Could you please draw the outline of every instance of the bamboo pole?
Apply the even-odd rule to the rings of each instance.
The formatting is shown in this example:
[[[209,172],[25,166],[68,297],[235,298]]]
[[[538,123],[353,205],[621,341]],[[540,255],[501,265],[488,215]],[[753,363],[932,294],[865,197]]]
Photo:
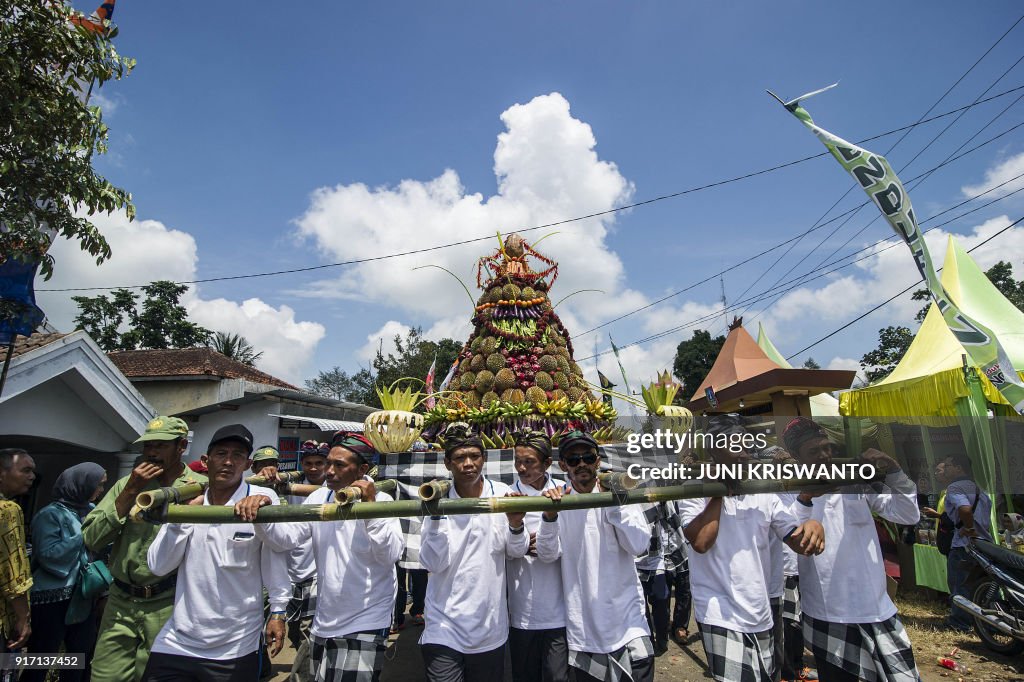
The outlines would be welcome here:
[[[356,502],[360,502],[362,497],[362,491],[358,488],[353,486],[343,488],[335,493],[335,499],[339,505],[343,505],[352,504]],[[397,488],[398,482],[395,480],[388,479],[380,481],[374,481],[374,486],[377,492],[384,492],[389,494],[393,494]]]
[[[446,497],[452,485],[452,479],[436,479],[421,485],[418,490],[418,494],[421,500],[428,502],[440,499]]]
[[[602,487],[614,491],[623,491],[635,489],[639,483],[639,479],[634,478],[623,472],[604,472],[597,475]]]
[[[280,494],[305,497],[324,486],[319,485],[288,482],[276,488],[277,492]]]
[[[203,494],[208,484],[206,481],[199,483],[192,483],[179,486],[160,487],[154,490],[142,492],[136,498],[136,504],[143,512],[165,504],[176,503],[183,503]]]
[[[768,480],[750,480],[730,483],[693,481],[671,486],[638,488],[627,491],[566,495],[556,502],[542,496],[436,499],[429,502],[421,500],[401,500],[390,502],[361,502],[357,504],[291,505],[276,505],[264,507],[258,511],[256,522],[265,523],[348,520],[490,513],[512,513],[574,510],[707,497],[786,492],[828,492],[840,486],[861,484],[844,481],[824,481],[820,479],[794,479],[786,481]],[[169,505],[165,508],[154,508],[142,514],[143,519],[155,523],[241,523],[229,506],[212,506]]]
[[[249,476],[244,481],[252,485],[271,486],[277,483],[297,482],[303,478],[304,474],[300,469],[295,471],[277,472],[277,481],[268,481],[265,477],[257,475]]]

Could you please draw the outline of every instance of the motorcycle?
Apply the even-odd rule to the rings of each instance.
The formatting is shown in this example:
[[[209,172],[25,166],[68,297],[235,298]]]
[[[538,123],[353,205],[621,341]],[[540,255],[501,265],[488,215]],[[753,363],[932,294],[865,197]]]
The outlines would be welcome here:
[[[1015,655],[1024,651],[1024,555],[983,540],[976,539],[965,546],[968,554],[986,575],[974,590],[973,601],[958,595],[953,598],[954,603],[971,614],[975,620],[975,630],[986,647],[995,652],[1006,655]]]

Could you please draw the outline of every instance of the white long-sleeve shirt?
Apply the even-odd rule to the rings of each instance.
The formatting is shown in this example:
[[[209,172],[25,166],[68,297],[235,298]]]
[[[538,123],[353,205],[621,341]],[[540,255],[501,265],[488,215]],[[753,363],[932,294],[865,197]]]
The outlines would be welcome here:
[[[565,627],[566,619],[560,562],[546,563],[531,555],[507,560],[506,564],[510,626],[515,628],[527,630],[539,630]],[[545,490],[556,487],[564,487],[564,483],[548,476],[540,491],[518,480],[511,490],[531,496],[539,496]],[[525,517],[526,533],[535,534],[540,530],[542,512],[528,512]]]
[[[292,583],[302,583],[315,575],[316,567],[313,554],[312,545],[308,543],[296,545],[288,554],[288,571]],[[299,505],[307,503],[307,496],[289,495],[285,498],[289,505]],[[309,481],[304,478],[299,482],[304,485],[310,485]]]
[[[525,556],[530,541],[526,532],[514,534],[510,532],[505,514],[471,514],[424,520],[421,531],[420,564],[430,572],[425,601],[425,627],[419,643],[443,645],[465,654],[481,653],[493,650],[503,645],[508,637],[508,613],[506,593],[505,559]],[[503,483],[484,479],[482,497],[502,497],[510,488]],[[459,497],[453,485],[448,494],[449,499]]]
[[[690,581],[696,620],[700,623],[718,626],[738,632],[755,633],[769,630],[772,625],[768,583],[772,578],[771,541],[782,542],[799,524],[796,516],[779,496],[771,494],[757,494],[723,498],[717,539],[705,553],[689,552]],[[708,497],[679,501],[682,526],[687,527],[708,505]]]
[[[284,551],[290,547],[288,532],[279,524],[230,523],[226,524],[164,524],[148,550],[147,559],[150,570],[157,575],[166,575],[178,569],[173,613],[156,638],[150,651],[216,660],[224,660],[241,657],[257,650],[263,627],[263,587],[267,588],[272,611],[284,611],[291,594]],[[276,505],[279,497],[272,489],[248,485],[243,481],[226,504],[231,506],[249,495],[265,495]],[[204,495],[204,506],[210,503]]]
[[[899,524],[916,524],[920,517],[916,496],[916,485],[901,471],[886,475],[885,484],[891,492],[837,492],[814,498],[811,507],[798,503],[795,495],[791,496],[793,512],[802,520],[813,517],[823,525],[825,532],[825,551],[817,557],[798,557],[802,611],[816,619],[839,623],[878,623],[891,617],[898,611],[886,592],[886,578],[882,554],[872,513]]]
[[[612,507],[561,511],[555,521],[542,521],[536,543],[538,558],[545,562],[560,561],[566,608],[566,631],[568,648],[573,651],[602,654],[611,653],[637,638],[651,635],[645,616],[644,599],[636,568],[635,557],[649,549],[651,535],[649,526],[643,513],[637,505],[617,505]],[[578,494],[570,485],[567,494]]]
[[[349,521],[311,522],[291,524],[292,542],[297,546],[308,546],[315,561],[315,567],[318,578],[316,611],[311,628],[312,635],[324,638],[337,638],[364,631],[385,629],[390,625],[397,586],[395,566],[403,551],[405,543],[399,520],[392,518]],[[334,490],[324,487],[306,497],[305,504],[322,504],[334,501]],[[392,497],[382,492],[376,492],[376,501],[392,501]]]

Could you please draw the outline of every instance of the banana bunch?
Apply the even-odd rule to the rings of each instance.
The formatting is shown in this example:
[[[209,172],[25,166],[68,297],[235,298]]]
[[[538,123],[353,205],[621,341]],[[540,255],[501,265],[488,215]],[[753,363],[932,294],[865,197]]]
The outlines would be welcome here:
[[[526,402],[517,404],[509,403],[501,403],[498,409],[498,416],[510,419],[527,416],[533,413],[533,404]]]
[[[426,425],[430,425],[442,422],[448,419],[448,409],[438,403],[435,407],[427,411],[424,415],[424,421]]]
[[[623,442],[628,434],[630,430],[619,427],[609,425],[601,428],[595,431],[591,434],[598,443],[610,443]]]
[[[597,399],[595,400],[585,399],[586,414],[595,420],[601,420],[605,419],[606,405],[603,400]]]
[[[468,410],[466,418],[470,423],[481,424],[488,423],[501,416],[500,406],[497,402],[493,402],[486,408],[473,408]]]
[[[587,416],[587,406],[585,402],[581,401],[569,405],[566,410],[565,416],[569,418],[582,418]]]
[[[539,414],[546,417],[565,417],[568,409],[570,405],[567,397],[562,397],[558,399],[550,401],[543,401],[536,404],[536,409]]]
[[[500,434],[494,433],[489,436],[485,433],[481,433],[480,436],[484,447],[488,449],[505,449],[514,447],[514,443],[511,434],[507,434],[504,438]]]

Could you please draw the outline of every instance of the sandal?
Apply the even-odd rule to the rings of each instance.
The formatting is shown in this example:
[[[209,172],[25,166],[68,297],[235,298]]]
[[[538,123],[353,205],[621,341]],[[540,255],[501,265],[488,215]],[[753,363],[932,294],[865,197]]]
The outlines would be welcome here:
[[[673,640],[679,644],[684,644],[690,639],[690,634],[687,629],[683,628],[676,628],[673,632]]]
[[[397,623],[392,625],[389,632],[393,635],[397,634],[406,627],[406,623],[404,621],[401,623]]]

